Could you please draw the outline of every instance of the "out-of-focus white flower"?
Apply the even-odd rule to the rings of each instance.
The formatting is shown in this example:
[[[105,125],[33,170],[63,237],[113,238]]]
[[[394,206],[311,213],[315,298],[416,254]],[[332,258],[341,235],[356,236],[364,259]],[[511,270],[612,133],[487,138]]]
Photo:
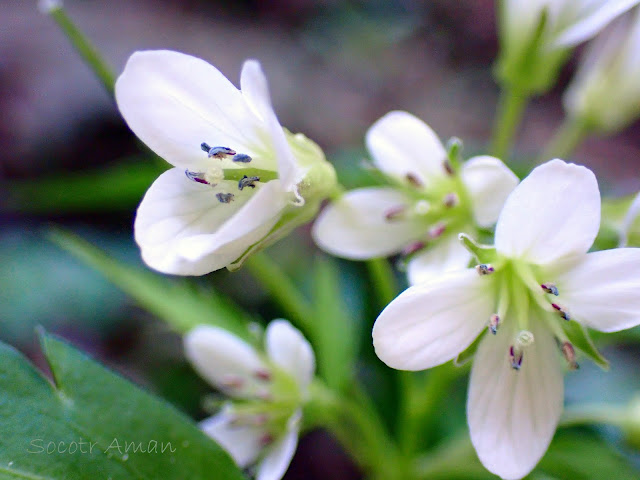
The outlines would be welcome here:
[[[116,84],[115,93],[119,109],[133,132],[156,153],[175,167],[162,174],[149,189],[138,210],[134,227],[136,240],[141,249],[143,259],[151,267],[162,272],[183,275],[201,275],[221,268],[238,266],[248,254],[276,240],[315,215],[323,198],[335,188],[335,172],[317,145],[300,134],[292,135],[281,127],[272,108],[266,80],[258,62],[250,60],[243,65],[240,91],[214,67],[198,58],[172,51],[147,51],[133,53]]]
[[[559,68],[565,60],[570,48],[594,36],[612,20],[639,3],[639,0],[502,0],[499,17],[501,49],[498,65],[500,79],[531,93],[541,93],[550,87],[556,76]]]
[[[472,157],[456,171],[438,137],[424,122],[407,112],[393,111],[382,117],[367,131],[366,142],[375,166],[383,175],[389,186],[357,189],[349,192],[323,210],[313,227],[313,237],[321,248],[337,256],[359,260],[386,256],[403,252],[410,254],[408,270],[410,283],[419,283],[443,272],[467,267],[472,255],[458,243],[457,234],[461,231],[476,231],[476,226],[489,227],[494,224],[506,198],[517,184],[518,178],[497,158],[486,156]]]
[[[301,406],[307,400],[308,388],[313,378],[315,367],[315,359],[311,347],[301,333],[284,320],[275,320],[269,324],[265,334],[265,353],[258,351],[247,343],[223,329],[210,326],[198,326],[184,337],[186,355],[202,377],[233,399],[225,404],[220,412],[201,423],[201,429],[227,450],[241,468],[254,467],[256,480],[279,480],[287,470],[296,449],[301,419]]]
[[[608,332],[629,328],[640,324],[640,248],[623,248],[587,253],[600,228],[600,197],[596,177],[586,168],[554,160],[535,169],[508,197],[496,226],[495,248],[478,245],[463,237],[481,263],[476,268],[450,273],[426,284],[411,287],[394,300],[380,315],[373,328],[373,342],[378,356],[391,367],[404,370],[423,370],[451,360],[471,346],[478,345],[470,380],[467,408],[471,439],[481,461],[489,470],[505,479],[519,479],[531,471],[547,449],[555,431],[563,406],[563,355],[569,369],[577,369],[576,352],[580,350],[601,364],[605,361],[598,355],[582,325]],[[484,332],[485,336],[476,345],[473,341]]]
[[[592,41],[575,76],[564,96],[564,106],[569,117],[584,124],[587,129],[610,133],[622,129],[640,114],[640,38],[640,8],[616,20]]]

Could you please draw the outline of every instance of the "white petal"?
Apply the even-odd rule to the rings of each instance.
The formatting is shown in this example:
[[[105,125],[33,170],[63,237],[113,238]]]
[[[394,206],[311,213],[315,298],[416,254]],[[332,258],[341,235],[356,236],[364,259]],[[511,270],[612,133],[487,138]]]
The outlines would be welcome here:
[[[216,415],[203,420],[200,424],[200,428],[230,454],[236,463],[241,468],[245,468],[255,461],[262,449],[261,438],[264,432],[254,427],[248,426],[242,426],[232,423],[233,415],[228,408],[224,408],[221,412]]]
[[[274,320],[269,325],[266,331],[265,338],[265,347],[267,354],[272,361],[295,378],[299,386],[304,389],[311,383],[315,369],[315,358],[311,346],[301,333],[286,320]]]
[[[594,36],[616,17],[640,3],[640,0],[608,0],[600,2],[602,5],[564,31],[558,38],[555,43],[556,46],[569,47],[574,46]]]
[[[292,191],[296,184],[301,181],[305,172],[298,165],[294,155],[286,139],[285,134],[277,118],[272,106],[267,81],[259,63],[255,60],[249,60],[244,63],[241,75],[241,85],[242,93],[249,104],[265,123],[270,135],[270,146],[276,157],[280,181],[284,190]]]
[[[202,325],[191,330],[184,337],[185,356],[191,362],[198,373],[209,382],[232,395],[241,396],[251,395],[255,391],[256,373],[266,371],[267,367],[253,347],[238,337],[223,329],[211,326]],[[229,385],[238,382],[237,387],[230,389]]]
[[[495,237],[495,244],[498,252],[513,258],[524,258],[533,263],[543,264],[552,262],[564,256],[586,253],[592,244],[598,232],[600,224],[600,196],[597,181],[593,173],[585,167],[569,164],[557,159],[548,162],[534,169],[516,188],[508,198],[497,222]]]
[[[471,259],[471,255],[467,249],[458,241],[457,234],[443,237],[437,240],[426,250],[418,254],[409,261],[407,272],[410,285],[415,285],[436,279],[445,273],[453,271],[467,268]]]
[[[369,129],[366,135],[366,144],[373,158],[374,163],[381,171],[404,179],[408,173],[413,174],[426,185],[430,185],[432,179],[445,176],[445,172],[443,163],[447,154],[439,139],[430,127],[420,119],[406,112],[400,111],[392,111],[381,118]]]
[[[199,146],[204,142],[212,146],[223,146],[251,155],[258,146],[262,145],[261,134],[266,128],[248,106],[239,90],[213,66],[198,58],[172,51],[146,51],[134,53],[128,61],[123,72],[116,83],[115,94],[119,109],[132,131],[155,152],[173,165],[194,170],[203,170],[211,161]],[[259,158],[251,165],[262,169]]]
[[[375,322],[372,333],[375,350],[379,358],[390,367],[403,370],[423,370],[446,362],[454,358],[471,344],[487,324],[494,307],[490,291],[491,279],[487,277],[480,277],[474,269],[468,269],[450,273],[437,280],[424,284],[411,287],[401,294],[387,306]]]
[[[465,162],[461,170],[461,177],[471,197],[474,217],[477,224],[482,227],[489,227],[495,223],[508,196],[518,184],[518,178],[504,163],[495,157],[487,156],[476,156]]]
[[[297,411],[289,420],[288,427],[286,434],[281,438],[270,448],[269,452],[259,464],[257,469],[256,480],[279,480],[283,477],[287,470],[295,453],[298,440],[301,412]]]
[[[541,321],[532,318],[531,328],[535,338],[534,344],[525,350],[520,372],[513,370],[510,365],[509,350],[516,332],[514,322],[506,322],[498,331],[496,336],[488,335],[483,339],[476,353],[470,379],[467,408],[471,439],[480,460],[487,469],[507,480],[522,478],[534,468],[547,449],[556,429],[563,408],[563,384],[562,367],[554,339]]]
[[[151,267],[162,272],[183,275],[201,275],[227,266],[239,257],[245,250],[265,236],[279,219],[286,203],[278,180],[259,185],[254,189],[238,190],[236,182],[224,181],[212,188],[187,179],[182,169],[173,168],[162,174],[151,186],[138,209],[134,226],[136,243],[140,246],[144,261]],[[215,196],[220,193],[234,193],[234,200],[227,204],[221,203]]]
[[[570,260],[553,266],[558,275],[550,274],[559,290],[558,303],[567,308],[572,318],[592,328],[607,332],[617,331],[633,327],[640,323],[640,248],[620,248],[589,253],[571,267]]]
[[[366,188],[353,190],[341,196],[339,200],[328,205],[317,218],[312,231],[313,238],[320,248],[336,256],[357,260],[388,256],[397,253],[426,234],[426,228],[414,219],[400,219],[387,220],[385,216],[389,211],[406,206],[409,200],[404,194],[391,188]]]

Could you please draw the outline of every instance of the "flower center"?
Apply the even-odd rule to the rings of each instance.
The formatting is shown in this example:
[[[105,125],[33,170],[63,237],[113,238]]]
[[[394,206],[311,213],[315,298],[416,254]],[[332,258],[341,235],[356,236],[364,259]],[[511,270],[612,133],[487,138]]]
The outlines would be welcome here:
[[[496,310],[487,321],[487,326],[490,333],[496,335],[500,327],[506,322],[516,322],[517,332],[507,353],[513,370],[519,370],[524,360],[526,349],[534,343],[535,339],[531,331],[531,322],[543,321],[558,341],[558,345],[570,369],[578,368],[574,347],[569,340],[563,324],[571,320],[571,316],[567,308],[561,304],[562,291],[553,283],[544,278],[539,267],[522,260],[502,257],[494,249],[478,245],[465,235],[460,235],[461,239],[477,258],[486,262],[477,265],[476,270],[480,276],[488,277],[486,281],[492,282],[492,290],[496,296]]]
[[[196,171],[185,170],[186,177],[195,182],[213,187],[225,180],[236,181],[238,190],[241,191],[246,188],[256,189],[256,184],[261,182],[265,183],[271,180],[278,178],[277,172],[269,170],[247,167],[242,167],[238,168],[237,165],[247,165],[252,161],[252,157],[246,154],[237,152],[232,148],[224,146],[211,146],[203,141],[201,148],[212,162],[205,171]],[[220,203],[229,203],[234,200],[235,194],[230,192],[218,192],[216,197]],[[228,164],[228,166],[234,165],[234,168],[223,168],[224,164],[219,163],[231,160],[232,164]]]

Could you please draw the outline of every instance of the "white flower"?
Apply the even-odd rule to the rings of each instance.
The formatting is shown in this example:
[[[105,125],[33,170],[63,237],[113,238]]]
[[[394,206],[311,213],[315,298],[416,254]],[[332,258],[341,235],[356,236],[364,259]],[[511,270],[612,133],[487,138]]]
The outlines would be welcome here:
[[[265,334],[265,355],[234,335],[222,329],[210,326],[198,326],[184,337],[186,355],[201,376],[234,400],[225,404],[221,411],[201,423],[201,429],[227,450],[241,468],[254,467],[256,480],[279,480],[285,473],[295,452],[301,422],[301,406],[307,398],[308,387],[313,378],[315,363],[313,351],[301,333],[284,320],[275,320],[269,324]]]
[[[370,128],[365,139],[375,166],[385,177],[390,186],[357,189],[349,192],[323,210],[313,227],[313,237],[321,248],[337,256],[358,260],[382,257],[402,252],[413,254],[408,266],[409,279],[413,283],[419,283],[443,272],[466,267],[472,257],[457,241],[457,232],[493,225],[507,196],[517,184],[517,177],[498,159],[487,156],[480,156],[469,159],[456,173],[444,147],[433,131],[421,120],[406,112],[394,111],[385,115]]]
[[[391,367],[406,370],[423,370],[451,360],[470,346],[478,336],[484,333],[476,352],[470,380],[467,409],[471,438],[481,461],[491,471],[506,479],[519,479],[531,471],[547,449],[556,428],[563,406],[563,354],[568,368],[577,369],[576,352],[578,348],[596,360],[598,355],[581,324],[608,333],[640,324],[640,249],[624,248],[587,253],[598,232],[600,220],[600,197],[596,179],[590,170],[555,159],[535,169],[509,196],[497,222],[494,248],[470,245],[484,265],[446,275],[427,284],[411,287],[394,300],[380,315],[373,328],[373,340],[377,355]]]
[[[640,8],[616,20],[591,43],[575,76],[564,96],[565,110],[570,117],[585,124],[587,128],[609,133],[619,130],[628,124],[640,114],[640,36]]]
[[[555,77],[557,70],[566,58],[568,49],[594,36],[616,17],[638,4],[640,0],[504,0],[499,16],[500,24],[501,50],[499,64],[502,78],[524,87],[536,93],[546,90]]]
[[[293,135],[282,129],[272,108],[266,80],[259,64],[252,60],[246,61],[241,72],[241,92],[214,67],[200,59],[173,51],[134,52],[115,86],[116,99],[121,113],[134,133],[156,153],[175,167],[162,174],[149,189],[138,210],[134,227],[136,240],[141,249],[143,259],[151,267],[162,272],[184,275],[200,275],[228,266],[238,266],[249,253],[274,241],[314,215],[322,199],[335,187],[335,173],[317,146],[301,134]]]

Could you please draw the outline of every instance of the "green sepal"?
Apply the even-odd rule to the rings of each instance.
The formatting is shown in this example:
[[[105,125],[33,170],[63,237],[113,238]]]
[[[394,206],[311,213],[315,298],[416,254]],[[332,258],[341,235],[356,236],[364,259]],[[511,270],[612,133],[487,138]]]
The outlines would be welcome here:
[[[468,347],[462,352],[454,359],[453,364],[457,367],[464,366],[468,362],[473,359],[480,343],[486,334],[487,335],[488,330],[483,330],[469,347]]]
[[[586,355],[603,370],[608,371],[609,369],[609,362],[597,349],[585,327],[575,321],[563,321],[561,324],[563,329],[569,340],[572,344]]]

